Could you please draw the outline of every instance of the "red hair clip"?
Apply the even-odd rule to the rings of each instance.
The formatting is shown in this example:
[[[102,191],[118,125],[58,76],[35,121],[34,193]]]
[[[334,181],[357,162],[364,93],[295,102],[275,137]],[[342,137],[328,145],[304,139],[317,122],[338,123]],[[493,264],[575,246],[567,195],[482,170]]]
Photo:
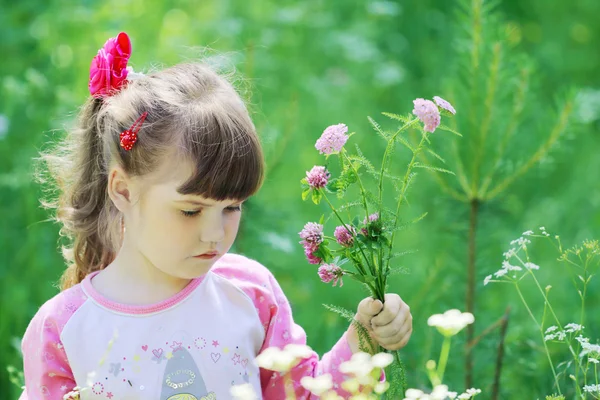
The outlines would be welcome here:
[[[131,150],[133,146],[136,142],[138,137],[137,134],[141,128],[143,123],[145,120],[148,114],[147,112],[144,112],[133,124],[130,128],[120,133],[120,143],[121,147],[127,151]]]

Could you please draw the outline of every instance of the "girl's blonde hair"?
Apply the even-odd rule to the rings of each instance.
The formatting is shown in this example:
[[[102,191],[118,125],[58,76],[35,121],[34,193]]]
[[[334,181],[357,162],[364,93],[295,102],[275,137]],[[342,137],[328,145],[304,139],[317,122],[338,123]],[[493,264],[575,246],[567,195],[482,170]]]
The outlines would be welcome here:
[[[71,130],[63,140],[47,152],[42,152],[39,160],[43,161],[58,190],[58,198],[52,201],[42,200],[42,205],[56,210],[55,219],[62,224],[60,235],[68,237],[70,244],[62,247],[63,256],[69,265],[61,279],[61,289],[64,290],[80,282],[90,272],[102,269],[114,259],[122,243],[122,215],[109,198],[107,189],[109,168],[117,162],[129,176],[141,177],[157,170],[170,157],[195,163],[195,174],[177,190],[182,194],[195,194],[216,200],[244,199],[254,194],[262,184],[264,173],[264,158],[255,128],[244,103],[230,82],[208,66],[201,63],[185,63],[133,80],[117,94],[102,99],[90,98],[82,108],[75,129]],[[148,114],[132,150],[126,152],[120,145],[120,133],[129,127],[144,111]],[[43,184],[48,180],[39,175]]]

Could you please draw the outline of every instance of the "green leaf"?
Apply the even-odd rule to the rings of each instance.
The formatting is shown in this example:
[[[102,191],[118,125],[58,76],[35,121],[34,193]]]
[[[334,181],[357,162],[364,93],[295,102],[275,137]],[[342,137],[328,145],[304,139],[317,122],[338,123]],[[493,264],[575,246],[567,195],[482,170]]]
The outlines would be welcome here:
[[[450,132],[460,137],[463,137],[461,136],[463,135],[458,132],[445,125],[441,125],[437,128],[439,129]]]
[[[322,198],[322,193],[318,190],[313,190],[312,193],[312,198],[313,202],[317,205],[319,204]]]
[[[399,351],[387,351],[385,352],[392,354],[394,357],[394,362],[385,369],[386,379],[391,384],[388,390],[385,394],[385,399],[399,399],[404,398],[406,387],[406,380],[405,367],[399,355]]]
[[[397,114],[385,112],[381,112],[383,113],[381,114],[390,118],[404,123],[407,123],[411,120],[408,118]]]
[[[447,173],[445,174],[455,175],[454,172],[451,171],[446,169],[436,167],[424,164],[419,163],[415,163],[413,166],[416,168],[421,168],[436,172]]]
[[[428,148],[427,147],[426,151],[435,157],[443,163],[445,164],[446,162],[442,157],[432,150]]]
[[[396,140],[402,144],[410,150],[413,155],[416,151],[404,137],[400,135],[397,135],[395,140]]]
[[[366,283],[365,284],[369,283],[373,283],[375,280],[375,278],[373,276],[369,275],[363,275],[359,273],[352,275],[352,279],[353,278],[362,283]]]
[[[324,219],[324,214],[322,214],[319,220],[319,224],[323,225]]]
[[[371,353],[375,352],[377,345],[371,341],[370,336],[367,329],[361,323],[355,319],[355,313],[350,310],[337,306],[324,304],[324,307],[331,311],[336,313],[341,316],[354,326],[358,334],[359,338],[359,346],[360,350]]]
[[[382,130],[380,126],[374,119],[369,116],[367,117],[371,125],[376,132],[386,141],[390,140],[389,139],[389,136]]]
[[[310,187],[309,189],[304,190],[302,193],[302,199],[303,201],[306,200],[311,191]]]

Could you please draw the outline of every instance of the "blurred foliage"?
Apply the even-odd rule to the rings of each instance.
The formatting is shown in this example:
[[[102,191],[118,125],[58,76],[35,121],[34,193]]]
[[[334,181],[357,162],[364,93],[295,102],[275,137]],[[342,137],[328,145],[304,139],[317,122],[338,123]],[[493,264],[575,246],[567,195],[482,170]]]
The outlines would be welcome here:
[[[128,32],[134,46],[130,64],[139,72],[205,56],[213,63],[236,67],[266,149],[269,174],[261,193],[250,201],[235,250],[258,260],[275,272],[292,304],[296,321],[307,330],[309,344],[321,353],[326,352],[346,328],[346,322],[319,306],[324,302],[352,309],[366,293],[351,281],[342,290],[321,284],[314,267],[305,263],[297,234],[307,220],[316,220],[314,208],[301,200],[299,182],[306,170],[323,161],[312,146],[326,126],[342,122],[349,126],[367,157],[380,157],[383,149],[369,125],[367,115],[386,125],[380,112],[409,113],[414,97],[451,97],[451,89],[470,77],[454,75],[465,30],[471,28],[462,22],[455,2],[426,1],[270,1],[140,1],[69,2],[63,0],[0,2],[0,183],[0,290],[0,399],[17,399],[19,391],[9,380],[8,366],[22,367],[18,344],[28,322],[42,303],[57,293],[55,284],[64,266],[58,250],[58,229],[39,206],[40,189],[32,180],[32,158],[51,141],[60,138],[86,97],[89,62],[106,39],[122,31]],[[544,355],[534,338],[535,329],[516,298],[508,296],[503,284],[483,289],[483,277],[498,269],[509,241],[525,230],[541,226],[560,234],[567,247],[585,238],[600,236],[600,186],[597,181],[600,122],[600,41],[600,2],[585,0],[572,3],[555,0],[505,1],[492,10],[493,18],[507,38],[510,49],[525,56],[533,79],[527,89],[528,123],[515,132],[509,152],[524,160],[548,134],[560,111],[561,98],[574,87],[575,93],[571,123],[546,157],[480,210],[478,231],[476,324],[479,332],[502,315],[508,303],[514,305],[508,331],[500,398],[539,398],[551,393],[552,377]],[[425,322],[428,316],[454,307],[464,309],[466,249],[470,210],[443,193],[435,179],[422,173],[414,186],[410,199],[410,216],[430,212],[422,222],[396,237],[402,247],[419,251],[402,259],[409,274],[394,277],[390,290],[399,293],[412,308],[415,329],[410,343],[403,351],[411,388],[426,384],[424,365],[442,344]],[[565,289],[571,282],[554,279],[555,255],[540,248],[537,258],[544,281],[552,286],[559,313],[568,319],[578,300]],[[489,393],[493,376],[493,363],[498,337],[492,333],[476,347],[474,385]],[[445,380],[455,390],[462,389],[463,351],[457,340]],[[600,315],[589,315],[587,335],[594,341],[600,337]],[[514,60],[513,68],[499,70],[508,80],[517,80],[525,58]],[[437,151],[448,160],[448,169],[456,170],[450,145]],[[458,115],[481,112],[462,101],[457,104]],[[468,159],[466,145],[471,142],[468,128],[457,144]],[[512,89],[500,87],[507,95],[497,99],[510,110]],[[590,307],[599,305],[597,284],[590,294]],[[493,53],[493,42],[480,43],[486,53]],[[397,166],[401,167],[407,155],[398,152]],[[474,86],[478,95],[485,93],[485,86]],[[508,116],[500,115],[497,123],[506,124]]]

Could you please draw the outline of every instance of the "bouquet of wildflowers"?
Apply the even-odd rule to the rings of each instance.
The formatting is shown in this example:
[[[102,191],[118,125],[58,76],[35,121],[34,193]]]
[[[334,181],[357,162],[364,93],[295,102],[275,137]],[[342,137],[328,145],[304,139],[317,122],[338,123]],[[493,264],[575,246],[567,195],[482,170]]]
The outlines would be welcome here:
[[[329,161],[331,156],[337,156],[339,163],[339,174],[333,177],[327,164],[314,166],[301,181],[303,188],[302,196],[304,200],[311,198],[316,205],[325,200],[332,212],[329,218],[335,218],[337,226],[333,230],[333,236],[327,236],[324,231],[324,216],[317,222],[308,222],[299,234],[308,262],[319,266],[318,275],[323,282],[342,286],[344,276],[356,279],[367,287],[373,298],[384,302],[389,276],[394,270],[391,264],[393,258],[404,253],[395,253],[393,246],[396,232],[410,224],[401,222],[400,215],[401,206],[406,203],[407,192],[416,175],[415,169],[428,169],[453,174],[448,170],[419,161],[422,154],[426,152],[442,163],[443,159],[429,147],[431,135],[438,129],[461,135],[441,123],[441,115],[455,115],[455,110],[450,103],[437,96],[432,101],[420,98],[413,101],[414,107],[412,113],[405,116],[388,113],[382,113],[393,120],[400,122],[400,126],[393,132],[385,131],[374,119],[368,118],[375,131],[386,143],[381,163],[377,170],[356,145],[356,154],[352,154],[344,147],[352,135],[345,124],[329,126],[315,144],[316,149]],[[411,152],[411,159],[403,174],[397,176],[392,168],[393,155],[398,142]],[[389,182],[395,190],[395,207],[389,209],[384,203],[384,182]],[[339,203],[344,200],[351,186],[357,186],[359,196],[335,207],[332,197],[336,196]],[[419,131],[417,143],[412,143],[407,134],[411,128]],[[354,314],[336,307],[330,308],[352,320]],[[375,190],[368,190],[366,179],[367,175],[375,181]],[[368,339],[364,327],[357,326],[361,340]],[[377,350],[371,346],[372,352]]]

